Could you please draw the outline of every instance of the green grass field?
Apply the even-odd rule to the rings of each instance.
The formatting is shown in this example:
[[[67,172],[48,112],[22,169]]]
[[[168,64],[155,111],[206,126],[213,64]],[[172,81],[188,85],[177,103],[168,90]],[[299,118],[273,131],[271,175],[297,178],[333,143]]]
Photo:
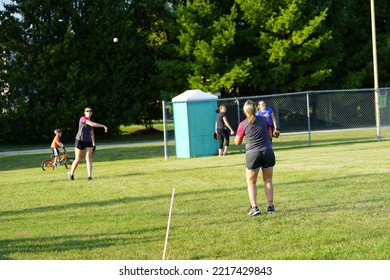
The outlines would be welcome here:
[[[352,141],[337,145],[325,135],[315,135],[316,145],[311,147],[296,145],[299,141],[305,142],[305,136],[286,135],[276,140],[274,145],[277,162],[274,171],[275,201],[278,213],[270,215],[264,213],[266,203],[262,185],[259,189],[259,205],[264,214],[257,217],[246,216],[249,203],[246,189],[244,167],[244,154],[232,145],[231,153],[225,157],[206,157],[186,159],[178,159],[171,157],[165,162],[162,144],[97,149],[94,158],[94,181],[87,181],[85,162],[81,163],[75,175],[75,181],[69,181],[64,166],[45,172],[40,169],[40,162],[48,157],[49,153],[0,156],[0,224],[0,259],[30,260],[158,260],[162,259],[172,189],[176,189],[166,260],[251,260],[256,259],[279,260],[361,260],[388,260],[390,256],[390,193],[388,189],[390,185],[390,141]],[[338,135],[332,134],[332,139]]]

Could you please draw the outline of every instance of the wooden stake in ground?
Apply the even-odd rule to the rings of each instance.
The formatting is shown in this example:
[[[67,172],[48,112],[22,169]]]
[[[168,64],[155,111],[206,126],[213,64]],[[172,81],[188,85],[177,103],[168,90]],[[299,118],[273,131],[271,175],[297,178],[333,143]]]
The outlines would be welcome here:
[[[166,251],[167,247],[169,233],[170,225],[172,214],[173,205],[175,192],[175,188],[173,188],[171,198],[169,213],[166,234],[164,247],[163,256],[162,260],[165,260]]]

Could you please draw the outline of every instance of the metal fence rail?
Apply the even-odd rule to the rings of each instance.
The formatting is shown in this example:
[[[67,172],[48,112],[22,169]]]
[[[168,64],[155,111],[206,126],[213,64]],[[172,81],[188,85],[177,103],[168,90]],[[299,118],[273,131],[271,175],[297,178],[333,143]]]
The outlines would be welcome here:
[[[218,105],[223,104],[227,107],[226,115],[233,128],[236,129],[238,125],[245,117],[242,111],[242,107],[247,100],[253,100],[256,104],[259,100],[263,100],[267,105],[273,109],[278,125],[283,134],[294,133],[304,133],[308,135],[307,145],[310,146],[314,140],[312,138],[312,133],[321,131],[326,132],[339,130],[358,129],[372,129],[372,139],[378,139],[378,137],[386,138],[389,135],[383,135],[382,128],[386,127],[390,125],[390,107],[388,92],[390,92],[390,88],[379,88],[379,110],[380,114],[379,119],[380,126],[377,128],[376,118],[375,89],[367,89],[333,90],[299,92],[262,96],[255,96],[235,98],[218,99]],[[175,142],[173,102],[163,102],[163,109],[165,158],[175,155]],[[200,118],[198,122],[215,122],[215,119],[204,119]],[[186,102],[200,102],[198,100]],[[381,135],[378,135],[378,128]]]

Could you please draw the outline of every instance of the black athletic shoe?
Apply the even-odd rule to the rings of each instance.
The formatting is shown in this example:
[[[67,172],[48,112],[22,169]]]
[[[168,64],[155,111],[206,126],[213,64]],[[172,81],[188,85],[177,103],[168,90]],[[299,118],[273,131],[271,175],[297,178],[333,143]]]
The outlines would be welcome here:
[[[249,210],[248,215],[253,216],[257,216],[261,214],[260,209],[259,210],[258,206],[253,207],[249,208]]]
[[[269,214],[275,213],[276,211],[275,207],[273,206],[268,206],[267,211]]]
[[[88,179],[88,181],[93,179],[91,178],[93,177],[88,177],[87,181]]]
[[[69,172],[67,173],[70,180],[74,180],[74,176],[69,173],[71,172]]]

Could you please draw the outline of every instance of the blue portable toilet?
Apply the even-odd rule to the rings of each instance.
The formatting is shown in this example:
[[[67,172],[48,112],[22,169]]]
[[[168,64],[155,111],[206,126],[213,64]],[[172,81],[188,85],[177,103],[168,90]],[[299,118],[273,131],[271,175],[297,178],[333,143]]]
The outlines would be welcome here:
[[[173,104],[174,126],[176,149],[176,156],[179,158],[185,158],[207,156],[215,155],[218,150],[218,141],[213,139],[213,134],[215,130],[216,110],[218,97],[210,93],[207,93],[197,89],[193,90],[188,90],[177,96],[172,99]]]

